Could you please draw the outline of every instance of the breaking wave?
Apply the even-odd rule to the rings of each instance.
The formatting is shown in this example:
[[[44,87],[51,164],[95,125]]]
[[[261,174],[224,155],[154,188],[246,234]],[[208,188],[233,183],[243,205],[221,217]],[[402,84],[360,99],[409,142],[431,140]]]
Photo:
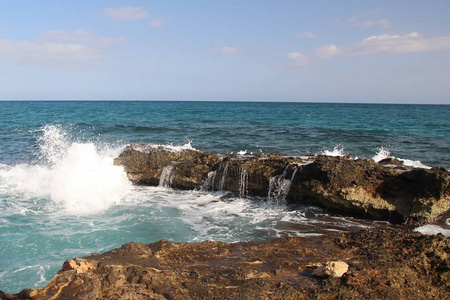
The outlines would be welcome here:
[[[38,137],[39,145],[39,162],[35,164],[21,164],[10,167],[4,167],[0,170],[0,174],[4,187],[14,193],[23,194],[35,198],[48,198],[63,207],[65,211],[71,214],[87,214],[96,213],[106,210],[112,205],[120,203],[130,190],[131,185],[122,167],[113,165],[113,160],[121,149],[98,149],[94,143],[87,143],[71,142],[67,134],[60,126],[47,125],[42,128],[42,136]]]

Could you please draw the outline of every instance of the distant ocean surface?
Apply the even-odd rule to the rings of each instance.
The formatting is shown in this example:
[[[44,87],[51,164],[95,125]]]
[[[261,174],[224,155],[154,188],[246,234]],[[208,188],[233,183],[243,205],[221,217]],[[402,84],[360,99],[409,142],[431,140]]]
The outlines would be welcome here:
[[[205,240],[236,241],[265,241],[281,236],[304,236],[321,234],[331,231],[353,230],[373,225],[377,223],[329,214],[319,208],[270,204],[262,198],[236,198],[223,200],[221,192],[179,191],[158,187],[139,187],[130,185],[121,167],[113,166],[112,162],[127,144],[149,143],[173,146],[173,149],[190,148],[217,153],[246,152],[261,153],[275,152],[293,155],[312,155],[316,154],[341,155],[378,160],[388,157],[397,157],[412,165],[425,168],[435,166],[450,168],[450,105],[322,104],[310,103],[202,102],[138,102],[134,101],[66,102],[28,102],[0,102],[0,290],[12,293],[25,288],[42,287],[55,275],[66,259],[109,250],[131,241],[148,243],[164,239],[175,241],[197,242]]]

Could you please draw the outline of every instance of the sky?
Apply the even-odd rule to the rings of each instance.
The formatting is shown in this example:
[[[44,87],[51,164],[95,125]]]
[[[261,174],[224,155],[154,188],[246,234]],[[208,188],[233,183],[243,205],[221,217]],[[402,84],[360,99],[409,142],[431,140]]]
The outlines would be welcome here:
[[[314,0],[235,0],[166,0],[162,1],[130,0],[98,0],[88,1],[56,0],[0,0],[0,100],[172,100],[229,101],[339,102],[382,103],[421,103],[450,104],[450,0],[392,0],[386,1]]]

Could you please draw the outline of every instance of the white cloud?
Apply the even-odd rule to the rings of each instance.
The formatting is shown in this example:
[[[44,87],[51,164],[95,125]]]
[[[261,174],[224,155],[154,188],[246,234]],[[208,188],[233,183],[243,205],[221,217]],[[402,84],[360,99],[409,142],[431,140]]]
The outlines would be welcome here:
[[[372,27],[376,26],[381,27],[385,29],[389,29],[392,25],[391,25],[390,21],[384,18],[380,19],[373,19],[373,16],[381,13],[381,10],[374,10],[372,11],[365,12],[363,13],[355,14],[350,18],[346,20],[342,21],[343,20],[338,20],[338,24],[339,23],[347,24],[353,27],[362,27],[360,28]]]
[[[102,43],[104,44],[124,41],[124,38],[98,38],[92,31],[78,30],[71,32],[64,31],[60,30],[54,30],[52,31],[48,31],[43,34],[37,38],[37,41],[42,43],[51,42],[69,42],[92,43]]]
[[[73,41],[81,42],[85,42],[94,39],[94,35],[93,32],[82,30],[77,30],[73,32],[70,32],[58,30],[54,30],[52,31],[48,31],[41,35],[37,40],[41,42],[53,42],[68,41],[75,42]]]
[[[218,52],[225,54],[236,54],[238,52],[238,48],[225,46],[226,47],[223,47],[219,49],[218,48]]]
[[[314,38],[317,36],[314,33],[310,32],[300,32],[302,33],[297,33],[294,35],[298,38]]]
[[[226,46],[224,37],[220,37],[215,40],[209,42],[208,45],[208,51],[214,53],[219,53],[229,55],[233,55],[242,52],[242,49],[240,48],[230,46]]]
[[[316,50],[315,56],[321,58],[331,58],[331,57],[339,55],[341,52],[341,51],[336,45],[332,44],[327,46],[321,47]]]
[[[296,66],[300,66],[301,67],[306,66],[309,62],[309,58],[305,55],[299,52],[290,52],[292,53],[287,53],[286,55],[289,59],[293,60],[293,64]]]
[[[59,31],[47,31],[35,40],[31,41],[22,41],[18,42],[7,40],[0,40],[0,60],[9,61],[13,61],[24,64],[40,65],[48,67],[77,68],[85,66],[89,63],[96,60],[102,59],[111,42],[123,41],[120,39],[97,38],[93,32],[78,30],[73,32]]]
[[[30,42],[26,41],[20,42],[14,42],[6,40],[0,40],[0,60],[11,60],[25,64],[32,64],[52,66],[75,66],[80,63],[84,63],[101,58],[102,54],[98,49],[92,48],[78,44],[67,44],[45,43]]]
[[[366,21],[355,23],[354,26],[359,27],[368,27],[379,26],[385,29],[389,29],[391,27],[391,23],[386,19],[379,19],[381,20],[370,21]]]
[[[101,13],[117,21],[132,21],[142,19],[148,16],[149,12],[144,8],[146,7],[121,7],[119,8],[108,8],[104,9]]]
[[[427,52],[450,51],[450,36],[437,37],[433,38],[428,38],[424,37],[418,33],[413,32],[405,35],[391,35],[387,34],[370,36],[353,45],[339,46],[333,44],[317,48],[313,55],[306,55],[299,52],[292,52],[285,55],[292,60],[294,65],[299,66],[304,66],[314,60],[321,59],[328,59],[340,56],[356,56],[380,54],[397,54],[414,53]]]
[[[162,26],[163,22],[164,21],[158,20],[153,21],[150,25],[150,28],[158,28]]]
[[[331,45],[317,49],[316,56],[320,58],[330,58],[334,56],[353,56],[358,55],[381,54],[417,53],[418,52],[432,52],[446,50],[450,50],[450,36],[431,38],[426,38],[417,33],[412,33],[404,35],[392,35],[386,34],[375,36],[371,36],[353,45],[338,47],[335,45]]]

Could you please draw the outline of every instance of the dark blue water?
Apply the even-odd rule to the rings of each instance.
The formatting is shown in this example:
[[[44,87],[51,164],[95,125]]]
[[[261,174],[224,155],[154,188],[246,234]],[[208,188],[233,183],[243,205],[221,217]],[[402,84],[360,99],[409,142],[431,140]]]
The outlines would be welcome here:
[[[383,145],[393,156],[422,162],[426,165],[450,167],[450,106],[426,105],[335,104],[299,103],[172,102],[0,102],[0,163],[9,163],[17,161],[28,161],[33,158],[33,149],[36,137],[35,131],[47,124],[58,124],[77,135],[79,139],[94,140],[112,144],[140,143],[183,144],[189,139],[195,148],[205,151],[226,153],[243,150],[251,152],[280,152],[288,154],[315,154],[327,150],[331,150],[338,145],[348,154],[359,157],[372,158]]]
[[[222,200],[223,194],[197,191],[177,191],[165,188],[131,186],[121,167],[113,166],[112,162],[126,144],[145,143],[183,145],[205,151],[227,153],[245,150],[249,152],[276,152],[294,155],[300,155],[324,153],[367,158],[393,156],[404,159],[415,165],[450,167],[450,106],[341,104],[287,103],[169,102],[0,102],[0,291],[17,292],[23,288],[42,287],[54,276],[66,259],[109,250],[131,241],[148,243],[163,239],[192,242],[207,240],[234,241],[263,241],[282,236],[302,236],[322,234],[331,231],[353,230],[374,224],[370,222],[330,215],[315,207],[276,205],[261,198],[237,198]]]

